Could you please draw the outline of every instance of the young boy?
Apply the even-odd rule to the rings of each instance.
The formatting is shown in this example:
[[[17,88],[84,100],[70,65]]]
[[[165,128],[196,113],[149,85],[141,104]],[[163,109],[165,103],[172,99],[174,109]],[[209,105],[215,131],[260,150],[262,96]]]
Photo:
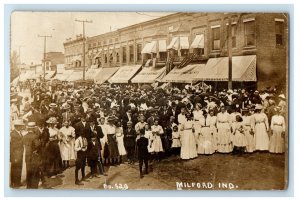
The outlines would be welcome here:
[[[87,149],[88,155],[88,163],[90,167],[91,171],[91,178],[95,177],[99,178],[99,176],[97,174],[97,165],[99,157],[99,142],[97,141],[97,137],[96,135],[92,135],[91,137],[91,141],[88,144],[88,151]]]
[[[149,143],[147,138],[145,138],[145,130],[143,129],[141,130],[140,131],[140,137],[137,141],[138,156],[139,164],[140,174],[140,178],[143,178],[143,174],[142,169],[143,163],[145,163],[145,174],[148,174],[148,143]]]

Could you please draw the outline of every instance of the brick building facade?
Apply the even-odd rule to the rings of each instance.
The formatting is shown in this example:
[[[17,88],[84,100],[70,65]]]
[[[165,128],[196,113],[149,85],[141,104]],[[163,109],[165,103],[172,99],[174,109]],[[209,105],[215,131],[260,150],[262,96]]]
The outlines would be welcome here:
[[[119,29],[115,31],[87,38],[86,43],[86,61],[87,67],[91,66],[102,67],[110,67],[136,65],[166,66],[170,57],[175,66],[180,66],[183,62],[205,63],[211,58],[228,57],[227,46],[228,38],[227,38],[229,23],[231,18],[232,42],[232,50],[233,56],[252,55],[256,55],[256,65],[257,87],[261,88],[275,84],[282,83],[286,83],[288,57],[288,15],[280,13],[176,13],[170,15]],[[82,52],[82,38],[78,38],[64,43],[65,51],[65,65],[71,67],[81,66]],[[188,61],[188,57],[192,54],[197,55]]]

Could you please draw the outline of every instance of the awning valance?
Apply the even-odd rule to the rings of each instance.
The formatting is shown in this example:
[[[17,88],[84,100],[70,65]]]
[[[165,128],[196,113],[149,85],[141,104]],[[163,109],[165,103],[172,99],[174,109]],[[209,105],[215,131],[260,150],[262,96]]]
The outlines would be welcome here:
[[[67,81],[67,79],[73,72],[73,70],[66,70],[64,71],[62,73],[58,74],[55,74],[57,75],[53,78],[61,81]]]
[[[140,65],[134,65],[132,66],[126,66],[120,67],[118,71],[108,80],[111,83],[128,83],[131,78],[138,72],[141,67]]]
[[[180,49],[189,49],[189,44],[188,37],[180,37]]]
[[[157,43],[156,41],[152,41],[152,42],[146,44],[142,50],[141,52],[142,54],[147,53],[147,54],[156,53],[156,43]]]
[[[197,34],[194,40],[191,45],[191,48],[204,48],[204,35],[202,34],[198,35]]]
[[[157,78],[161,76],[161,74],[163,74],[165,70],[165,67],[160,68],[150,67],[143,67],[143,69],[133,78],[132,78],[131,82],[134,83],[151,83],[155,82]]]
[[[179,45],[178,41],[178,37],[173,37],[171,42],[168,46],[167,49],[173,49],[178,50],[178,45]]]
[[[205,64],[192,64],[194,65],[189,65],[185,67],[181,68],[177,68],[177,67],[171,70],[166,76],[162,78],[162,82],[166,82],[185,83],[192,83],[195,79],[201,69],[204,68]]]
[[[236,56],[232,57],[232,80],[235,81],[255,81],[257,80],[256,75],[256,55],[248,55],[246,56]],[[195,79],[197,80],[218,81],[228,81],[228,64],[229,60],[228,57],[221,57],[219,58],[213,58],[209,59],[207,63],[203,69],[199,72]]]
[[[101,84],[108,80],[111,76],[113,76],[115,72],[120,68],[118,67],[110,67],[108,68],[100,68],[100,70],[99,70],[94,78],[94,82],[98,83],[96,84]]]
[[[166,52],[167,48],[166,47],[166,40],[160,40],[158,41],[159,45],[159,52]]]

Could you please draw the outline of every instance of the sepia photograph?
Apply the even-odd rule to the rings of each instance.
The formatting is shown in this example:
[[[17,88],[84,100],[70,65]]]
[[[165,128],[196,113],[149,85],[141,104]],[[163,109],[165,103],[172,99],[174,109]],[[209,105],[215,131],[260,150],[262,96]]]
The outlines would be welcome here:
[[[289,135],[288,87],[289,57],[289,14],[269,12],[76,12],[32,11],[13,11],[10,16],[10,105],[9,186],[13,189],[44,189],[143,190],[235,190],[284,190],[288,189]]]

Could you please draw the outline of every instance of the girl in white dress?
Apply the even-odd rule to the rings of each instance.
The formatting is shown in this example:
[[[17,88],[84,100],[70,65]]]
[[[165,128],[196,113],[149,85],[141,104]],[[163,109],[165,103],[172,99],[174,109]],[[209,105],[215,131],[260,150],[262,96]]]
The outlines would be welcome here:
[[[116,124],[116,138],[118,147],[119,155],[120,155],[119,158],[119,163],[122,163],[122,156],[126,155],[126,151],[124,145],[124,138],[123,129],[120,122],[118,121]]]
[[[245,127],[243,124],[243,120],[241,116],[239,115],[236,116],[236,121],[233,127],[232,142],[234,147],[233,150],[233,154],[239,154],[243,153],[247,145],[247,141],[245,133]]]
[[[218,138],[217,147],[218,152],[223,153],[228,153],[232,151],[231,134],[230,120],[230,116],[226,111],[224,106],[221,107],[221,112],[217,114],[217,120]]]
[[[173,150],[173,154],[174,153],[177,155],[179,155],[180,151],[181,144],[180,139],[180,134],[178,130],[178,126],[176,125],[175,124],[172,128],[173,132],[172,130],[172,144],[171,146]]]
[[[264,151],[269,150],[269,137],[268,135],[269,127],[267,115],[265,113],[261,112],[263,108],[261,105],[257,105],[255,108],[255,114],[253,114],[252,123],[252,128],[253,126],[255,130],[253,131],[255,132],[254,139],[255,145],[255,149],[259,151]]]
[[[251,153],[255,150],[254,137],[254,127],[252,127],[251,122],[251,120],[252,116],[251,116],[249,111],[245,111],[243,118],[242,116],[245,130],[245,134],[247,141],[247,143],[245,151],[249,153]]]
[[[159,120],[156,118],[154,121],[154,125],[151,126],[151,130],[153,135],[153,140],[152,147],[153,145],[153,150],[156,156],[156,158],[159,162],[161,159],[161,152],[163,152],[164,151],[162,145],[161,136],[164,132],[163,129],[158,123]]]
[[[148,151],[151,155],[154,151],[154,148],[153,143],[154,137],[151,130],[150,129],[148,124],[146,124],[145,127],[145,133],[144,137],[148,139]]]
[[[275,109],[276,113],[273,117],[272,115],[271,123],[270,127],[271,127],[272,134],[270,138],[270,144],[269,151],[272,153],[283,153],[285,148],[284,144],[285,126],[285,121],[284,117],[280,114],[280,107],[276,107]]]
[[[180,152],[181,159],[192,159],[197,157],[198,155],[197,156],[196,140],[194,134],[195,131],[194,126],[194,120],[193,122],[189,114],[187,114],[187,121],[186,121],[183,123],[181,128],[183,132],[182,131],[181,142],[181,154]]]

